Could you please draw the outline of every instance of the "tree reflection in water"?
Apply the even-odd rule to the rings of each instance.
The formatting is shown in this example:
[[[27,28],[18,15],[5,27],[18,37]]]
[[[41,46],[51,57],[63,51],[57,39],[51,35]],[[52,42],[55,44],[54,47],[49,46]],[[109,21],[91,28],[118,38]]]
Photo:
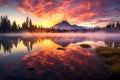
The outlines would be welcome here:
[[[92,40],[91,39],[84,37],[68,37],[64,36],[66,37],[62,36],[54,36],[56,37],[51,36],[47,36],[43,37],[44,36],[40,37],[41,36],[33,37],[24,37],[20,36],[14,37],[16,36],[9,36],[11,37],[7,36],[4,36],[0,37],[0,51],[3,50],[5,54],[6,53],[13,53],[11,52],[14,47],[18,48],[16,47],[20,46],[20,42],[22,42],[22,46],[25,46],[26,47],[28,51],[33,50],[34,47],[33,46],[35,43],[36,45],[38,41],[41,45],[41,41],[42,42],[45,40],[50,40],[57,44],[61,45],[61,46],[65,47],[71,43],[72,43],[87,41],[91,40],[90,41]],[[100,41],[104,41],[106,45],[113,46],[114,43],[114,47],[120,47],[120,41],[118,40],[114,40],[106,38],[107,39],[93,39],[92,41],[96,41],[94,42]]]
[[[1,51],[3,47],[4,52],[8,52],[15,53],[13,52],[12,51],[13,47],[19,47],[21,43],[22,44],[24,45],[20,47],[22,47],[25,46],[29,52],[26,54],[21,54],[25,51],[21,51],[20,54],[17,55],[18,54],[12,54],[8,56],[0,56],[0,79],[5,80],[106,80],[106,79],[108,76],[107,72],[101,67],[101,63],[97,57],[96,56],[95,52],[90,49],[81,48],[79,45],[73,43],[75,43],[85,41],[90,39],[83,37],[70,38],[62,37],[26,37],[28,38],[22,37],[6,37],[8,36],[0,38],[0,41]],[[116,48],[116,44],[119,48],[119,40],[117,41],[111,40],[109,43],[109,40],[102,40],[94,39],[95,42],[100,41],[105,41],[105,43],[110,45],[111,46],[114,44],[110,42],[113,41]],[[65,50],[58,50],[59,47],[65,47]],[[34,50],[34,49],[37,44],[37,49]]]

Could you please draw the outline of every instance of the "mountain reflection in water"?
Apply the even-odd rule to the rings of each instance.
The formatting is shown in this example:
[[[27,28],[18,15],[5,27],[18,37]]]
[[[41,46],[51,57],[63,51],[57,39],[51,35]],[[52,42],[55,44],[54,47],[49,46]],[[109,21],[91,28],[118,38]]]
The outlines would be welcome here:
[[[83,37],[75,37],[57,36],[53,37],[49,36],[43,37],[39,36],[29,37],[24,37],[20,36],[16,37],[12,36],[10,37],[6,36],[2,36],[1,38],[0,36],[0,80],[107,80],[108,76],[109,76],[107,72],[105,71],[101,65],[101,63],[95,53],[92,49],[88,49],[80,47],[77,43],[85,42],[89,42],[89,41],[98,43],[102,42],[102,44],[107,45],[114,47],[120,47],[120,40],[114,39],[107,39],[109,38],[103,39],[94,39]],[[65,48],[65,50],[59,50],[56,48]],[[10,53],[7,55],[5,54]]]
[[[15,49],[19,51],[19,49],[20,49],[24,48],[23,49],[27,48],[28,51],[32,50],[34,48],[38,47],[38,46],[43,44],[41,43],[48,41],[46,40],[51,41],[55,43],[64,47],[65,47],[71,43],[74,43],[88,41],[92,41],[96,42],[99,41],[103,41],[106,45],[111,46],[115,45],[113,46],[116,47],[120,47],[120,42],[119,38],[118,40],[111,39],[105,38],[107,39],[94,39],[83,37],[65,37],[67,36],[63,37],[64,36],[60,37],[62,36],[49,37],[51,36],[41,37],[40,36],[34,37],[26,37],[28,38],[18,36],[18,37],[11,36],[13,37],[11,37],[7,36],[4,36],[0,37],[0,51],[2,51],[2,53],[8,53],[6,52],[11,53],[15,53],[13,52],[15,51],[11,52],[13,48],[14,49]]]

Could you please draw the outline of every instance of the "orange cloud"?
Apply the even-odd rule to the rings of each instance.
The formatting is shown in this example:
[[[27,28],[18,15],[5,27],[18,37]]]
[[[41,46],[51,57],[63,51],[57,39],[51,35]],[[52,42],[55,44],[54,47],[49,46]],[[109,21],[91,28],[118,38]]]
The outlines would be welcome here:
[[[3,0],[0,0],[1,3]]]
[[[4,1],[2,0],[0,0],[0,3]]]
[[[105,9],[100,7],[104,4],[102,3],[107,3],[108,0],[104,1],[105,0],[23,0],[18,8],[18,10],[22,11],[22,12],[30,15],[35,16],[38,18],[40,18],[42,23],[46,24],[46,23],[50,25],[51,26],[63,20],[67,20],[72,24],[80,24],[84,22],[92,21],[94,18],[103,17],[104,13],[101,12],[105,12]],[[108,5],[104,6],[107,7],[108,7]]]

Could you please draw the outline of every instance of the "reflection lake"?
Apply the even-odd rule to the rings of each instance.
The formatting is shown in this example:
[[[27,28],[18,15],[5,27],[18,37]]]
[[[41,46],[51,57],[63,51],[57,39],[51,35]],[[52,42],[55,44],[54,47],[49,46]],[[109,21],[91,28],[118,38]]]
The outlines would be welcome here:
[[[31,34],[27,33],[25,34],[0,34],[0,80],[107,80],[109,76],[108,72],[103,68],[99,59],[96,54],[95,49],[95,48],[99,46],[103,46],[120,47],[120,35],[115,33],[112,34],[108,33],[87,33],[83,34],[79,33],[78,34],[72,33],[61,34],[57,33],[45,34]],[[86,48],[80,47],[80,43],[81,44],[84,43],[91,45],[91,48]],[[57,49],[59,48],[64,48],[62,49]]]

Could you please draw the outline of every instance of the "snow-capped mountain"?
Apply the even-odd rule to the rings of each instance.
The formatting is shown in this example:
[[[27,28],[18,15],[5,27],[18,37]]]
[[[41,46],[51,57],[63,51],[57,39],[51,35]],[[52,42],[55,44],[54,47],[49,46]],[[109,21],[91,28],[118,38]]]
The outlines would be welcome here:
[[[86,29],[84,27],[76,25],[72,25],[68,22],[67,21],[63,21],[53,26],[54,29],[59,30],[57,29],[62,30],[81,30]]]

